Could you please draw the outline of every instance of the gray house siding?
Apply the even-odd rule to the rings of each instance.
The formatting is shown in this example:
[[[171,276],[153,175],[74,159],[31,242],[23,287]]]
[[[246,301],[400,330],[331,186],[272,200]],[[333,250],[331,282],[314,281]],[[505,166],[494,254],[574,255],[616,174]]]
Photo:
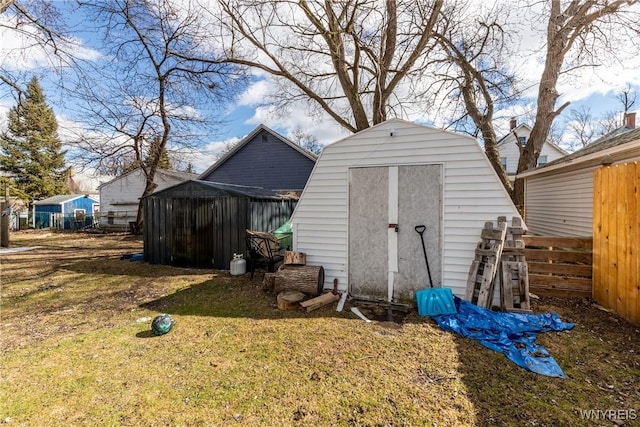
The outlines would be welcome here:
[[[208,175],[199,177],[200,179],[212,182],[230,183],[238,185],[257,186],[271,190],[302,190],[305,186],[308,178],[314,166],[315,162],[294,149],[264,129],[259,132],[247,143]]]

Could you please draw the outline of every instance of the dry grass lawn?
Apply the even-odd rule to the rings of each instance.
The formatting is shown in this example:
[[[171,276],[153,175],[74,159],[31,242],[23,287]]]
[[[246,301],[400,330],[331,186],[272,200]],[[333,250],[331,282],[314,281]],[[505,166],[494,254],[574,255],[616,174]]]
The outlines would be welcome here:
[[[575,330],[540,335],[538,341],[553,354],[568,377],[564,380],[544,377],[526,371],[476,343],[442,331],[429,319],[410,314],[401,323],[377,322],[368,325],[347,310],[337,313],[334,305],[309,313],[277,310],[274,295],[264,292],[259,280],[231,276],[225,272],[152,265],[119,259],[122,254],[142,251],[142,242],[135,236],[28,232],[12,234],[12,246],[39,246],[33,250],[1,255],[1,335],[0,424],[35,426],[72,425],[213,426],[499,426],[640,425],[640,329],[584,300],[543,299],[535,304],[534,312],[557,311],[563,320],[576,323]],[[160,313],[170,313],[176,322],[172,332],[157,338],[150,333],[150,319]],[[598,413],[600,420],[587,420],[582,410],[619,411]]]

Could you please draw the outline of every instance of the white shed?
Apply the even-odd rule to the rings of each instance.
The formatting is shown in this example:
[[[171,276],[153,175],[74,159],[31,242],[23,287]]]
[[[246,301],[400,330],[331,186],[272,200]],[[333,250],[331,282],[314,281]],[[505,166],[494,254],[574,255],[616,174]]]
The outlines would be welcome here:
[[[471,137],[396,119],[392,119],[326,146],[318,160],[292,217],[294,249],[306,253],[309,265],[322,265],[325,270],[325,288],[331,288],[336,278],[342,291],[348,290],[353,297],[382,301],[405,302],[413,300],[415,291],[429,287],[427,272],[419,234],[414,230],[417,225],[426,225],[425,242],[434,286],[447,286],[460,296],[465,294],[467,277],[481,231],[486,221],[496,221],[498,216],[510,218],[519,214],[479,145]]]
[[[136,220],[140,200],[146,184],[146,177],[141,169],[137,168],[100,185],[98,189],[100,193],[101,207],[99,226],[105,229],[125,229],[129,227],[129,222]],[[156,192],[188,180],[197,178],[197,174],[168,170],[158,169],[155,176]]]

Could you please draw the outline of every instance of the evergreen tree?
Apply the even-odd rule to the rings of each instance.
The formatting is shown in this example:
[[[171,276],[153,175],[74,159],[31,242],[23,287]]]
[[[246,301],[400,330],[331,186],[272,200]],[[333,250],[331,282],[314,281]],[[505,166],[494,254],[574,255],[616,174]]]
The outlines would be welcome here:
[[[8,129],[0,134],[0,169],[11,176],[17,187],[16,194],[22,194],[27,196],[27,202],[69,192],[67,181],[69,174],[69,168],[65,166],[64,153],[57,131],[58,125],[52,109],[48,105],[41,87],[35,76],[27,85],[26,94],[19,98],[17,105],[11,108],[8,114]]]

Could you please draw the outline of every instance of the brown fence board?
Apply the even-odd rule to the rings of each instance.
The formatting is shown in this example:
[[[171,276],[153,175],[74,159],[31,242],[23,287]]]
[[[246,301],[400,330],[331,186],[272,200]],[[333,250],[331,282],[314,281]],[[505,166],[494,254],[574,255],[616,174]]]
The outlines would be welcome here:
[[[594,218],[593,225],[594,247],[594,298],[602,305],[615,311],[629,321],[640,324],[640,237],[640,203],[639,199],[640,175],[640,165],[636,162],[604,167],[596,170],[594,174]]]
[[[580,263],[588,265],[592,264],[592,252],[578,252],[559,250],[549,250],[533,249],[525,248],[525,256],[528,261],[547,261],[571,263]]]
[[[529,273],[546,274],[553,274],[567,276],[573,276],[591,278],[592,276],[592,265],[563,264],[527,261]]]
[[[535,294],[548,296],[571,297],[592,297],[592,272],[593,255],[591,251],[593,246],[593,239],[587,238],[544,236],[536,236],[524,235],[525,245],[525,255],[528,265],[530,290]]]
[[[592,294],[590,289],[586,290],[568,289],[560,289],[552,287],[538,285],[531,287],[530,285],[530,290],[533,294],[541,296],[545,296],[567,298],[590,298]]]
[[[568,248],[586,249],[591,250],[593,243],[593,238],[587,238],[564,237],[544,236],[539,236],[525,235],[523,238],[527,247],[545,247]]]

